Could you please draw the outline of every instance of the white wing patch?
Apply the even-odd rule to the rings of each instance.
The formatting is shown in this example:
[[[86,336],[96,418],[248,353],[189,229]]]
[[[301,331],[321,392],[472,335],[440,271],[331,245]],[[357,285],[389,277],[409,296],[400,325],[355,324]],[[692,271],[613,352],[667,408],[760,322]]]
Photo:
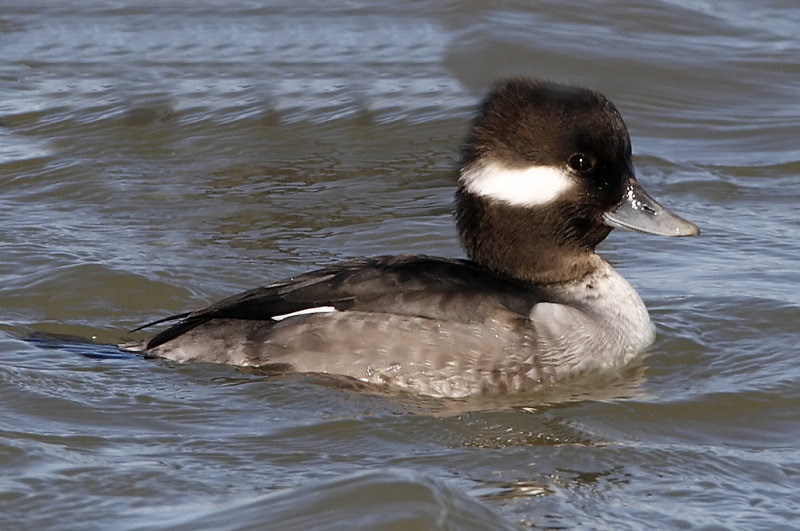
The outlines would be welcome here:
[[[516,169],[508,168],[497,162],[491,161],[473,165],[462,171],[460,180],[467,191],[477,195],[502,201],[512,205],[523,206],[534,206],[546,204],[556,199],[576,185],[572,176],[564,169],[553,166],[532,166],[522,169]]]
[[[326,313],[333,312],[337,311],[335,307],[331,306],[322,306],[316,307],[308,308],[285,314],[272,316],[271,319],[275,321],[280,321],[292,317],[303,315],[319,313]]]

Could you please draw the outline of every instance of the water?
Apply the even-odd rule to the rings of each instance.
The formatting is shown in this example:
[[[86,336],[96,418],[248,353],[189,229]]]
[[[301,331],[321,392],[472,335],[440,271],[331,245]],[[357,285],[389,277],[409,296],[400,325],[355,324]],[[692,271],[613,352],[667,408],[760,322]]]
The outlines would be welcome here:
[[[799,230],[800,10],[790,1],[716,3],[692,0],[631,3],[518,2],[489,7],[480,2],[279,3],[189,1],[129,3],[100,0],[79,5],[37,0],[0,5],[0,313],[0,522],[4,528],[253,528],[494,529],[507,527],[628,529],[671,528],[787,529],[800,527],[800,356]],[[414,252],[460,256],[451,219],[454,163],[475,102],[497,76],[528,73],[575,82],[604,91],[617,103],[630,128],[639,178],[656,198],[703,229],[700,239],[674,240],[615,232],[600,249],[637,288],[651,310],[659,335],[648,357],[616,378],[589,380],[524,399],[441,401],[405,395],[373,395],[295,374],[277,378],[224,366],[173,364],[126,355],[109,345],[145,336],[125,332],[147,320],[195,308],[235,292],[352,256]]]

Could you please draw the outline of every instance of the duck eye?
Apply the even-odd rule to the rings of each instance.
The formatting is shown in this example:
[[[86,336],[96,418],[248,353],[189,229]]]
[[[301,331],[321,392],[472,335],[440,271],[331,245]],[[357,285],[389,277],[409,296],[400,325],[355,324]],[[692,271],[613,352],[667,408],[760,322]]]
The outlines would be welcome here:
[[[587,171],[591,169],[593,165],[592,161],[587,155],[580,153],[576,153],[569,158],[568,163],[570,167],[574,170],[579,172],[583,172]]]

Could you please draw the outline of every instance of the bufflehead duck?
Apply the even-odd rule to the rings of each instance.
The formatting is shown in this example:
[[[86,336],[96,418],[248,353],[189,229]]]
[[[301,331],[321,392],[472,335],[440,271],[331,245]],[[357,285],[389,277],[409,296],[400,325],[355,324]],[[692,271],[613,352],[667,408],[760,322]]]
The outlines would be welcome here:
[[[698,235],[698,227],[664,209],[645,192],[634,176],[630,139],[620,113],[606,97],[589,89],[530,79],[512,79],[497,83],[483,103],[463,149],[455,204],[457,227],[469,260],[415,255],[362,258],[294,277],[230,297],[203,309],[150,323],[181,319],[177,323],[133,348],[142,353],[181,362],[198,361],[341,375],[376,384],[389,384],[427,395],[457,397],[486,393],[519,392],[592,370],[623,366],[652,343],[655,334],[644,304],[634,289],[594,249],[615,227],[667,236]]]

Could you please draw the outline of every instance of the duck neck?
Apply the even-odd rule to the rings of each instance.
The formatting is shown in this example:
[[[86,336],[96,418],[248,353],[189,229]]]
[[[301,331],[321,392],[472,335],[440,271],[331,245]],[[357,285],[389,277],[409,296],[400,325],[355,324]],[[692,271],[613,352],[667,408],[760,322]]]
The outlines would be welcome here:
[[[595,247],[612,230],[603,224],[582,216],[580,212],[563,203],[555,203],[534,208],[509,205],[503,202],[478,196],[462,189],[457,192],[456,207],[457,227],[464,247],[470,259],[489,269],[523,281],[541,285],[557,284],[575,281],[588,275],[606,262],[594,252]]]

